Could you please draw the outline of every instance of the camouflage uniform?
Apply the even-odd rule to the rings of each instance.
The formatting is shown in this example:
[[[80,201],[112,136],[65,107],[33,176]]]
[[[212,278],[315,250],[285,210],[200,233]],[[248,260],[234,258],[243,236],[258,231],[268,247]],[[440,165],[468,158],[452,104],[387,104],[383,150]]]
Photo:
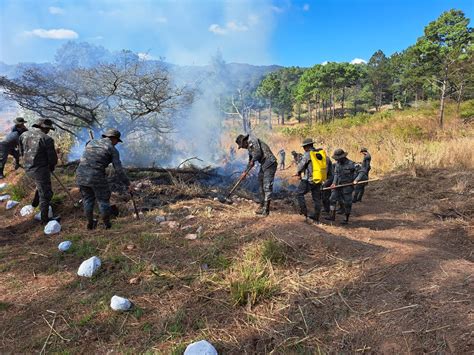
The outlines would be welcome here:
[[[267,144],[256,137],[250,136],[248,140],[249,162],[247,166],[247,169],[255,164],[255,162],[260,162],[260,170],[258,173],[258,179],[260,186],[260,192],[263,198],[263,204],[271,201],[273,190],[273,182],[277,168],[277,161],[270,148]]]
[[[322,204],[325,212],[329,213],[330,209],[330,202],[331,190],[323,190],[321,196],[322,194]],[[333,182],[334,174],[334,169],[335,165],[331,162],[331,166],[330,171],[328,169],[328,178],[324,182],[322,185],[322,188],[326,188],[331,186]]]
[[[301,214],[308,216],[307,208],[304,195],[311,191],[311,193],[314,205],[315,214],[314,219],[318,222],[321,210],[321,183],[316,184],[312,182],[313,170],[310,154],[310,151],[322,150],[311,147],[310,150],[305,152],[301,160],[299,161],[297,169],[297,175],[304,174],[299,184],[297,192],[297,199]],[[326,159],[328,178],[332,175],[332,163],[328,156]]]
[[[279,168],[280,170],[284,170],[285,168],[285,160],[286,154],[284,149],[282,149],[278,152],[279,158]]]
[[[367,152],[364,156],[363,160],[361,164],[356,178],[355,181],[364,181],[369,179],[369,172],[371,168],[371,155]],[[353,199],[353,203],[360,202],[362,201],[362,198],[364,194],[366,183],[361,184],[355,185],[355,189]]]
[[[355,173],[355,163],[345,157],[340,159],[335,163],[333,184],[337,186],[343,184],[351,183],[354,181]],[[352,204],[352,195],[354,188],[353,186],[348,186],[344,187],[338,188],[332,190],[330,198],[330,208],[332,212],[336,209],[337,201],[343,204],[346,216],[350,215]]]
[[[15,168],[17,169],[19,166],[19,153],[17,148],[19,141],[19,133],[15,131],[11,131],[0,143],[0,178],[3,178],[4,172],[4,168],[8,158],[8,155],[12,155],[15,160]]]
[[[97,200],[100,212],[103,217],[106,224],[110,223],[111,208],[110,203],[111,192],[108,183],[106,175],[106,169],[111,162],[120,181],[128,187],[130,182],[123,169],[118,151],[114,146],[109,138],[104,138],[92,140],[88,142],[85,149],[76,172],[76,181],[79,186],[83,200],[84,211],[89,220],[92,219],[95,202]]]
[[[48,222],[48,210],[53,194],[51,183],[51,172],[54,171],[58,158],[56,153],[54,139],[38,129],[25,132],[20,137],[20,152],[23,158],[26,174],[35,182],[36,186],[35,199],[33,205],[39,204],[41,215],[41,220],[43,224]]]

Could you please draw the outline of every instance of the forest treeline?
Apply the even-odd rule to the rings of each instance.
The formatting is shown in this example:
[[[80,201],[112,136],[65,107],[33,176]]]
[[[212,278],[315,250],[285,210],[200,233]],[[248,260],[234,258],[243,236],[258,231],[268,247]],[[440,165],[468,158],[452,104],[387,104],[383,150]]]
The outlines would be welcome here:
[[[469,20],[461,10],[452,10],[442,13],[439,18],[427,25],[422,36],[415,43],[404,50],[388,56],[381,50],[376,51],[366,63],[355,64],[330,62],[316,65],[310,68],[291,67],[278,70],[267,75],[248,98],[260,111],[263,103],[270,111],[270,115],[275,112],[281,125],[290,117],[296,117],[300,122],[304,120],[310,124],[317,122],[324,122],[371,109],[379,110],[383,105],[391,104],[396,108],[401,108],[411,105],[416,105],[419,100],[439,100],[439,126],[443,125],[445,101],[449,98],[455,100],[459,103],[463,100],[474,97],[474,34]]]

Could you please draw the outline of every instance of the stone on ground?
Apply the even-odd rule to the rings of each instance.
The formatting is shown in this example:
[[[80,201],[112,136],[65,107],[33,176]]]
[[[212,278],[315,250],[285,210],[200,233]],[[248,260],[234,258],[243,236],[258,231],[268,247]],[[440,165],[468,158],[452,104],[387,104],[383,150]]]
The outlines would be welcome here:
[[[27,205],[23,207],[22,207],[20,211],[20,215],[23,217],[30,215],[33,213],[34,213],[34,207],[31,205]]]
[[[61,230],[61,226],[57,221],[53,220],[50,220],[46,225],[44,229],[44,233],[48,235],[55,234],[59,233]]]
[[[4,190],[6,188],[8,184],[6,183],[0,183],[0,191]]]
[[[188,345],[184,353],[184,355],[218,355],[217,351],[212,344],[211,344],[205,340],[202,340]]]
[[[132,303],[127,299],[119,296],[114,295],[111,299],[110,307],[114,310],[117,311],[127,311],[132,307]]]
[[[166,221],[166,217],[164,216],[159,215],[155,217],[155,221],[158,223],[161,223]]]
[[[2,195],[0,195],[0,201],[5,201],[10,199],[11,197],[10,195],[6,194]]]
[[[65,251],[69,250],[72,245],[72,242],[70,241],[65,241],[61,242],[58,246],[58,249],[61,251],[65,252]]]
[[[90,258],[81,263],[77,273],[79,276],[88,277],[92,277],[100,267],[101,265],[101,261],[98,257],[94,256]]]
[[[13,208],[19,204],[19,202],[17,201],[12,200],[8,200],[6,204],[6,209],[8,210]]]

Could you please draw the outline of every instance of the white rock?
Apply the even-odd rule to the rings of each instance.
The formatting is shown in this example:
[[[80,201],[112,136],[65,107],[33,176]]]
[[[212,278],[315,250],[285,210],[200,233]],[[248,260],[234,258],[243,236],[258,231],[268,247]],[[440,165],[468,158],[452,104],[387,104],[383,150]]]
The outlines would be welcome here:
[[[65,241],[61,242],[58,246],[58,249],[61,251],[65,252],[65,251],[69,250],[72,245],[72,242],[70,241]]]
[[[178,222],[174,221],[164,221],[159,224],[167,227],[171,229],[178,229],[180,226]]]
[[[193,215],[189,215],[184,218],[186,220],[191,220],[197,218]]]
[[[0,195],[0,201],[5,201],[10,199],[11,197],[10,195],[6,194],[2,195]]]
[[[166,217],[164,216],[159,215],[155,217],[155,221],[158,223],[160,223],[166,221]]]
[[[197,235],[200,236],[201,236],[203,229],[202,225],[201,227],[200,225],[196,231]]]
[[[49,218],[52,218],[53,217],[53,213],[52,208],[53,207],[49,206],[48,215]],[[41,221],[41,212],[40,212],[35,215],[34,219],[38,221]]]
[[[214,346],[205,340],[202,340],[188,345],[184,353],[184,355],[218,355],[217,350],[213,347]]]
[[[6,183],[0,183],[0,191],[4,190],[6,188],[8,184]]]
[[[92,277],[96,271],[100,268],[101,264],[101,260],[98,257],[94,256],[82,262],[79,268],[77,273],[79,276],[88,277]]]
[[[188,240],[194,240],[198,238],[198,235],[196,234],[187,234],[184,238]]]
[[[7,210],[12,208],[18,205],[19,203],[18,201],[11,200],[7,201],[6,206],[6,208]]]
[[[118,296],[114,295],[111,299],[110,306],[113,310],[118,311],[125,311],[129,310],[132,306],[132,304],[128,299]]]
[[[59,233],[61,230],[61,226],[57,221],[53,220],[50,220],[46,225],[44,229],[44,233],[48,235],[55,234]]]
[[[34,207],[31,205],[27,205],[23,207],[22,207],[20,211],[20,215],[23,217],[27,216],[33,213],[34,213]]]

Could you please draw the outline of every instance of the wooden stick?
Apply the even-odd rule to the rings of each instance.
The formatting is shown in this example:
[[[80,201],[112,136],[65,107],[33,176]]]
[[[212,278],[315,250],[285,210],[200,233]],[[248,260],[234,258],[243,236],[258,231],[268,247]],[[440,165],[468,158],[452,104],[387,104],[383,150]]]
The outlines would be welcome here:
[[[357,185],[374,181],[377,181],[381,179],[377,178],[376,179],[372,179],[361,181],[356,182],[358,183],[349,183],[338,185],[334,187],[330,187],[322,188],[322,191],[326,190],[330,190],[342,187],[352,186]]]
[[[53,332],[53,327],[55,323],[56,318],[56,314],[55,314],[53,319],[52,324],[50,327],[50,331],[46,339],[40,352],[40,354],[44,354],[49,340]],[[49,326],[49,323],[48,324]]]
[[[377,313],[377,315],[381,315],[393,312],[407,309],[416,307],[420,306],[418,304],[414,304],[412,305],[406,306],[390,310],[384,311]]]

